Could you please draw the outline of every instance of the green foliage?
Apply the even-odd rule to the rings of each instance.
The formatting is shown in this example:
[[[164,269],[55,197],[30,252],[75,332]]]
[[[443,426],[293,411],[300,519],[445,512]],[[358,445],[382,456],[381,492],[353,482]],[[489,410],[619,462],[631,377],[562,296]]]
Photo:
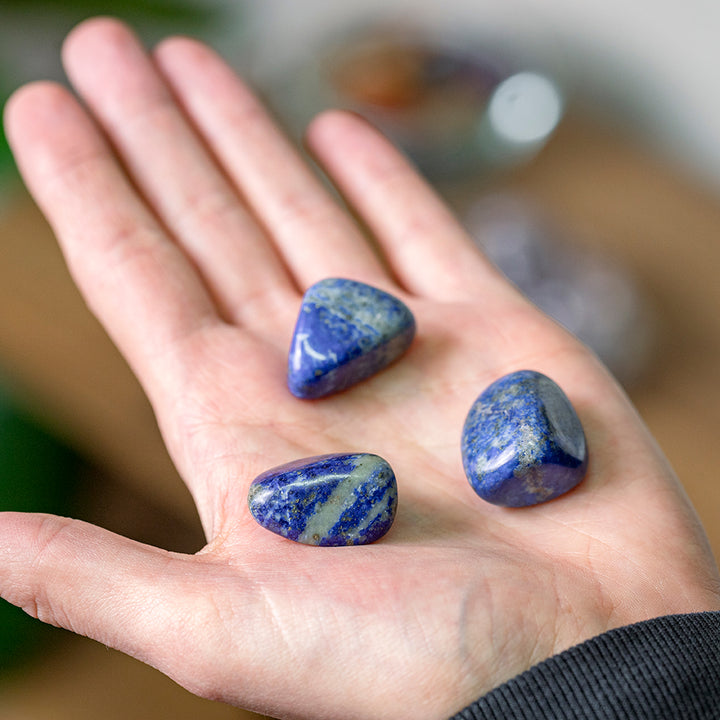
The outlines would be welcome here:
[[[8,173],[11,171],[14,166],[14,162],[2,127],[2,123],[0,123],[0,181]],[[5,97],[0,93],[0,101]]]
[[[16,407],[0,394],[0,511],[45,512],[67,514],[71,511],[79,466],[79,460],[73,452],[49,434],[30,417]],[[45,641],[55,636],[58,631],[49,628],[3,600],[0,600],[0,675],[27,657]]]
[[[153,19],[159,21],[201,23],[209,22],[214,14],[212,10],[187,0],[121,0],[117,3],[106,0],[3,0],[4,9],[26,11],[48,10],[66,15],[71,14],[80,18],[94,15],[107,14],[125,17]]]

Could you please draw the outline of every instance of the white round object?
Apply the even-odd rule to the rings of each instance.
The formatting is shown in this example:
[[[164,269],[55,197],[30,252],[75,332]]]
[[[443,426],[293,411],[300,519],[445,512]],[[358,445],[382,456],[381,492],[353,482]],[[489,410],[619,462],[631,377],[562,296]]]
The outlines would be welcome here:
[[[559,121],[562,113],[562,97],[556,85],[545,76],[531,72],[521,72],[509,77],[498,86],[491,97],[488,109],[488,117],[494,131],[507,142],[520,145],[533,144],[543,141],[552,133]]]

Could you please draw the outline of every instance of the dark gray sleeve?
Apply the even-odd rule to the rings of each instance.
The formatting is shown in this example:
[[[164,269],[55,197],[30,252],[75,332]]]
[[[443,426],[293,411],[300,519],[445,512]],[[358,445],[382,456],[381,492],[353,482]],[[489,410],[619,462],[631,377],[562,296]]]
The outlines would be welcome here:
[[[667,616],[612,630],[548,659],[493,690],[456,715],[450,720],[577,720],[581,719],[604,720],[717,720],[720,716],[720,611],[694,614]]]

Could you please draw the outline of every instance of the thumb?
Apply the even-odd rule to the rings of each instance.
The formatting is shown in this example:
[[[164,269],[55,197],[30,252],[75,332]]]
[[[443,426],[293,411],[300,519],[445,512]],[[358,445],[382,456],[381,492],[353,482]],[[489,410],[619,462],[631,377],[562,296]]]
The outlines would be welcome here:
[[[42,621],[92,638],[152,665],[198,694],[207,694],[200,671],[191,679],[184,676],[181,659],[198,655],[191,644],[197,630],[206,625],[213,610],[203,593],[193,591],[202,581],[203,571],[212,569],[196,556],[179,555],[133,541],[84,522],[49,515],[2,512],[0,516],[0,596]]]

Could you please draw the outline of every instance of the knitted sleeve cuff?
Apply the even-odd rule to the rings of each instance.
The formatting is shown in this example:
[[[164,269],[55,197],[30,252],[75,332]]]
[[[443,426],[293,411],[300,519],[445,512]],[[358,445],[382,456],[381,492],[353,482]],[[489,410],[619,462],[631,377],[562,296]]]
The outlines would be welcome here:
[[[720,718],[720,611],[693,614],[665,616],[609,631],[548,659],[493,690],[456,715],[450,720],[600,720],[666,720],[710,720]]]

